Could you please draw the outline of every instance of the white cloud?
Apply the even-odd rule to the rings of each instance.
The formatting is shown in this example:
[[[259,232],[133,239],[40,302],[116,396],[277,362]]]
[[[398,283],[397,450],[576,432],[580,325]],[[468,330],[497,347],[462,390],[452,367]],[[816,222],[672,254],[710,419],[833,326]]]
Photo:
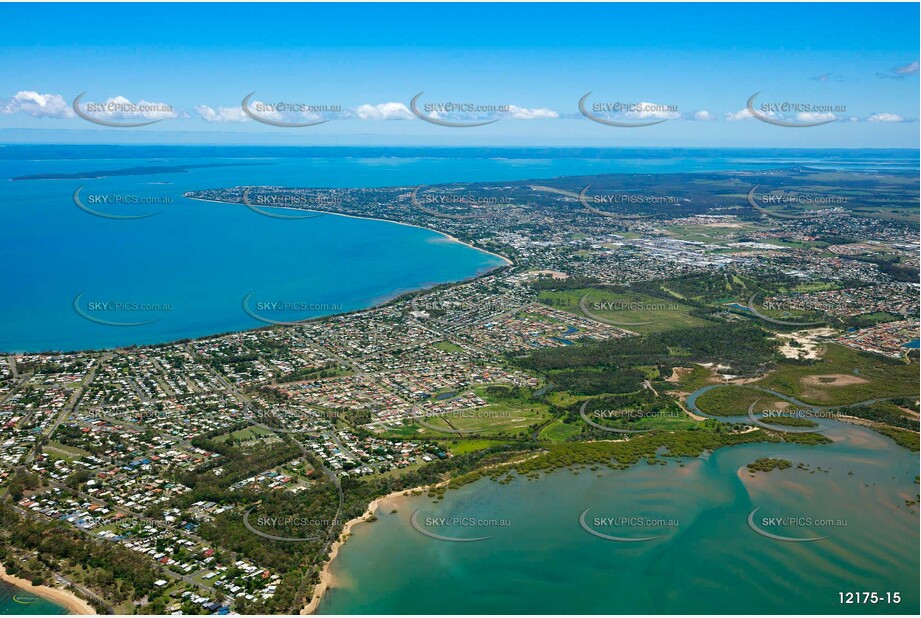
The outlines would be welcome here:
[[[513,105],[508,105],[509,109],[507,117],[515,119],[528,120],[537,119],[560,118],[559,112],[546,108],[524,108]]]
[[[891,122],[895,123],[906,122],[906,120],[901,116],[896,114],[890,113],[879,113],[869,116],[867,119],[868,122]]]
[[[809,122],[820,122],[830,120],[835,120],[836,116],[832,113],[808,112],[799,112],[796,116],[797,121],[806,123]]]
[[[748,120],[753,118],[753,117],[746,107],[736,112],[729,112],[725,113],[725,119],[728,121],[735,121]],[[765,115],[770,115],[770,113],[765,113]]]
[[[143,100],[133,103],[128,99],[122,96],[115,96],[103,102],[82,102],[83,109],[87,115],[99,119],[132,119],[157,120],[178,118],[179,114],[167,103],[147,101]]]
[[[243,111],[241,107],[228,107],[219,106],[216,110],[208,106],[200,105],[194,108],[201,118],[207,122],[212,123],[236,123],[249,121],[250,119]]]
[[[716,120],[716,116],[710,112],[706,110],[700,110],[693,112],[685,117],[686,119],[696,121],[709,121]]]
[[[877,76],[881,78],[903,80],[913,75],[917,75],[921,69],[921,66],[917,60],[902,66],[895,67],[884,73],[878,72]]]
[[[358,117],[363,120],[410,120],[415,117],[405,104],[397,102],[389,102],[375,105],[369,104],[365,104],[358,107],[355,112]]]
[[[70,106],[61,95],[53,94],[43,94],[33,91],[20,91],[13,97],[9,99],[0,99],[0,113],[11,114],[20,112],[35,117],[69,118],[74,115]]]
[[[897,74],[906,76],[911,75],[918,74],[921,69],[921,66],[917,60],[906,65],[900,67],[896,67],[893,71]]]

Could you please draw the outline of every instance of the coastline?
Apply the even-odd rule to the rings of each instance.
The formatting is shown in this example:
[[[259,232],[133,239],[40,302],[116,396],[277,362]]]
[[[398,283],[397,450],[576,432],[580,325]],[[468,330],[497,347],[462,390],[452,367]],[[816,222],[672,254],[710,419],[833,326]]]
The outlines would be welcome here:
[[[412,492],[425,491],[427,487],[418,487],[409,489],[400,490],[372,500],[362,515],[347,521],[335,542],[331,545],[330,552],[319,575],[319,581],[315,586],[310,600],[300,612],[300,615],[311,615],[315,613],[326,591],[332,586],[333,578],[330,572],[331,565],[337,556],[340,549],[347,541],[353,527],[358,524],[367,522],[379,507],[383,501],[405,496],[409,496]]]
[[[56,604],[63,606],[70,614],[81,615],[96,615],[96,610],[85,601],[69,591],[44,585],[36,586],[29,581],[7,573],[4,566],[0,563],[0,580],[34,595],[39,596]]]
[[[320,573],[320,581],[314,588],[311,599],[305,607],[301,610],[300,615],[311,615],[315,613],[323,596],[333,583],[333,578],[330,572],[331,565],[337,556],[340,549],[346,542],[353,526],[368,521],[369,517],[373,515],[383,501],[411,497],[417,492],[423,495],[432,488],[438,488],[449,484],[451,479],[432,484],[399,490],[372,500],[362,515],[346,522],[336,541],[332,544],[329,555]],[[537,457],[539,454],[534,454],[522,460],[513,460],[508,462],[487,466],[478,470],[488,470],[501,465],[519,463]]]
[[[450,241],[466,246],[471,249],[500,259],[504,264],[491,267],[470,277],[440,284],[401,291],[392,296],[388,295],[366,307],[354,310],[307,318],[299,321],[305,323],[369,311],[383,307],[404,295],[424,291],[435,285],[453,286],[474,281],[515,264],[510,258],[463,241],[447,233],[436,229],[389,219],[320,211],[309,211],[334,216],[377,221],[421,229],[435,233]],[[105,352],[125,349],[132,346],[120,345],[110,347],[67,350],[51,349],[30,351],[26,350],[0,350],[0,355],[50,355]],[[178,341],[186,339],[197,341],[239,333],[274,328],[276,325],[266,325],[238,330],[233,330],[146,344],[150,346],[162,346],[174,344]],[[229,205],[246,205],[233,202],[187,197],[191,200]],[[271,206],[275,208],[302,212],[308,209]]]
[[[375,217],[334,212],[278,206],[267,206],[267,208],[300,212],[309,212],[327,215],[358,219],[385,222],[430,231],[443,236],[452,241],[466,246],[470,248],[496,257],[504,261],[506,266],[514,265],[514,262],[506,256],[478,247],[468,242],[463,241],[448,233],[434,228],[380,217]],[[198,201],[215,203],[229,205],[234,205],[247,206],[241,203],[184,196],[187,199]],[[495,269],[490,269],[486,274]]]

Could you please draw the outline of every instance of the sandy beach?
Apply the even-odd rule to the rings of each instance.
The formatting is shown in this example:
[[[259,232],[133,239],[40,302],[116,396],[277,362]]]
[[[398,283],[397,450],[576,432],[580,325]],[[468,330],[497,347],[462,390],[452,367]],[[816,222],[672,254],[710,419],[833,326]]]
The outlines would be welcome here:
[[[446,232],[427,226],[409,223],[387,218],[362,215],[356,215],[330,211],[315,210],[281,206],[271,206],[272,209],[283,210],[291,210],[299,212],[308,212],[340,217],[378,221],[435,232],[449,240],[466,246],[470,248],[496,257],[502,260],[506,266],[514,265],[513,261],[505,256],[474,245],[469,242],[465,242]],[[227,205],[236,205],[247,206],[240,202],[233,202],[193,197],[187,197],[187,199],[198,201],[222,204]]]
[[[68,591],[43,585],[35,586],[27,580],[8,574],[4,567],[0,564],[0,579],[19,588],[28,593],[42,597],[66,608],[70,614],[85,615],[96,615],[96,610],[85,601]]]
[[[366,521],[384,502],[421,494],[425,495],[429,490],[450,484],[450,479],[432,484],[393,492],[372,501],[362,515],[347,522],[344,526],[339,538],[332,544],[329,556],[320,573],[320,581],[315,587],[310,602],[301,610],[300,615],[307,615],[315,613],[324,593],[331,587],[333,579],[329,569],[338,554],[340,548],[346,541],[353,526]],[[540,453],[524,458],[480,468],[479,472],[510,464],[520,463],[537,457]]]
[[[354,525],[367,521],[384,501],[399,497],[412,495],[412,492],[426,491],[428,487],[421,487],[411,489],[401,490],[376,499],[370,502],[366,510],[362,515],[347,522],[344,526],[338,539],[332,544],[329,556],[322,569],[319,576],[320,581],[315,587],[310,602],[301,610],[300,615],[309,615],[315,613],[324,593],[331,587],[333,580],[330,570],[331,565],[338,554],[340,548],[346,541]]]

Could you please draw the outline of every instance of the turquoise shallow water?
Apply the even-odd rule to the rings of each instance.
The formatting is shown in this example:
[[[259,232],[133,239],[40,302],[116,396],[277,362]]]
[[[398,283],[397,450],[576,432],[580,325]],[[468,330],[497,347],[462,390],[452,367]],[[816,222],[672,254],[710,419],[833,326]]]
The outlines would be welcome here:
[[[503,264],[501,258],[464,246],[432,231],[380,221],[328,216],[296,221],[268,218],[237,206],[183,199],[184,191],[249,184],[314,185],[323,183],[324,161],[309,160],[291,164],[193,169],[188,172],[82,180],[37,180],[0,183],[0,207],[5,225],[0,226],[0,262],[9,267],[0,283],[0,351],[70,350],[153,343],[266,326],[243,311],[242,300],[252,292],[250,306],[273,301],[307,309],[265,315],[269,320],[291,320],[365,308],[405,291],[468,278]],[[142,213],[160,211],[157,216],[129,221],[102,219],[79,210],[72,200],[73,191],[85,184],[83,195],[135,195],[173,199],[168,205],[122,207],[119,212]],[[94,161],[0,162],[0,177],[32,173],[114,169],[162,163],[143,160]],[[86,315],[120,324],[153,323],[130,326],[101,324],[82,317],[74,308],[75,298],[77,305]],[[386,184],[394,176],[381,172],[363,180]],[[169,164],[217,162],[213,160],[170,160]],[[336,184],[349,184],[347,173]]]
[[[918,457],[863,428],[841,425],[827,432],[837,443],[828,446],[750,445],[721,450],[701,458],[652,466],[642,463],[626,471],[558,471],[537,481],[520,478],[505,486],[486,479],[448,494],[442,503],[426,498],[400,498],[378,511],[379,521],[358,526],[332,566],[335,586],[322,600],[320,613],[591,613],[762,613],[919,613],[918,510],[903,503],[917,495]],[[901,592],[901,604],[840,605],[839,591]],[[809,470],[790,469],[751,476],[740,468],[766,455],[809,465]],[[828,539],[812,542],[780,542],[758,534],[748,526],[748,515],[758,507],[755,522],[765,532],[797,538],[831,535]],[[587,508],[587,525],[607,535],[627,537],[664,536],[648,542],[613,542],[593,536],[580,527],[579,516]],[[418,508],[417,522],[427,531],[459,538],[493,536],[480,542],[445,542],[422,535],[411,526],[410,517]],[[613,525],[595,518],[640,517],[658,525]],[[491,525],[438,524],[437,517],[484,519]],[[817,526],[795,520],[778,526],[764,518],[785,517],[829,520]]]
[[[413,186],[440,182],[509,180],[621,172],[681,172],[736,169],[767,169],[794,165],[875,170],[908,170],[917,168],[917,151],[799,151],[650,149],[646,150],[448,149],[342,149],[62,146],[0,146],[0,262],[5,268],[0,285],[0,352],[85,349],[160,342],[263,326],[242,310],[242,299],[252,291],[252,301],[322,307],[269,317],[290,320],[364,308],[408,290],[471,277],[500,264],[499,258],[460,245],[432,232],[388,223],[331,216],[287,222],[262,216],[241,207],[188,200],[181,195],[189,190],[256,185],[315,187]],[[124,195],[173,200],[167,205],[118,207],[117,212],[160,215],[126,222],[101,219],[77,209],[72,199],[74,191],[84,185],[83,195]],[[17,175],[58,174],[157,166],[208,166],[164,173],[89,179],[8,181]],[[139,307],[138,311],[99,309],[89,314],[114,323],[154,322],[140,326],[101,325],[81,317],[72,305],[79,294],[78,306],[87,311],[93,303]]]
[[[4,582],[0,581],[0,615],[50,615],[67,614],[66,609],[40,597],[26,593],[22,590]]]

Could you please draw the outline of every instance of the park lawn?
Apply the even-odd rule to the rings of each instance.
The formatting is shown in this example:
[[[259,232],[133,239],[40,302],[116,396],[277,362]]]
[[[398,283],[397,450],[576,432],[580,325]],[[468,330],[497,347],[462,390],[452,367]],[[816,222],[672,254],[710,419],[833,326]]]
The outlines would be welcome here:
[[[214,439],[217,441],[224,442],[232,438],[238,441],[247,441],[259,436],[274,435],[274,432],[264,428],[255,426],[251,426],[226,434],[222,434]]]
[[[623,324],[622,328],[642,334],[646,334],[679,328],[694,327],[708,325],[707,321],[689,315],[693,307],[683,304],[677,299],[666,299],[635,292],[616,292],[591,288],[583,288],[575,290],[547,291],[541,292],[540,299],[555,308],[587,318],[578,305],[580,300],[588,293],[588,308],[596,315],[602,318]],[[596,303],[612,303],[614,307],[601,306],[596,309]],[[645,322],[649,324],[634,324]]]
[[[458,430],[488,433],[517,431],[550,418],[549,407],[544,403],[509,401],[497,403],[474,409],[447,414],[443,416]]]
[[[497,446],[506,443],[499,440],[477,439],[461,439],[457,440],[451,440],[438,442],[451,453],[450,454],[456,456],[484,450],[493,446]]]
[[[567,391],[552,391],[547,395],[546,399],[553,405],[564,408],[568,407],[577,402],[584,400],[584,396],[573,395]]]
[[[69,462],[74,461],[90,454],[89,452],[72,446],[68,446],[54,440],[50,440],[45,446],[44,448],[49,450],[56,456]]]
[[[549,440],[555,442],[560,442],[579,434],[583,430],[579,426],[567,424],[561,421],[557,420],[543,428],[538,437],[542,440]]]
[[[452,343],[448,341],[440,341],[436,343],[435,342],[434,347],[447,352],[456,353],[462,353],[463,349],[456,344]]]

